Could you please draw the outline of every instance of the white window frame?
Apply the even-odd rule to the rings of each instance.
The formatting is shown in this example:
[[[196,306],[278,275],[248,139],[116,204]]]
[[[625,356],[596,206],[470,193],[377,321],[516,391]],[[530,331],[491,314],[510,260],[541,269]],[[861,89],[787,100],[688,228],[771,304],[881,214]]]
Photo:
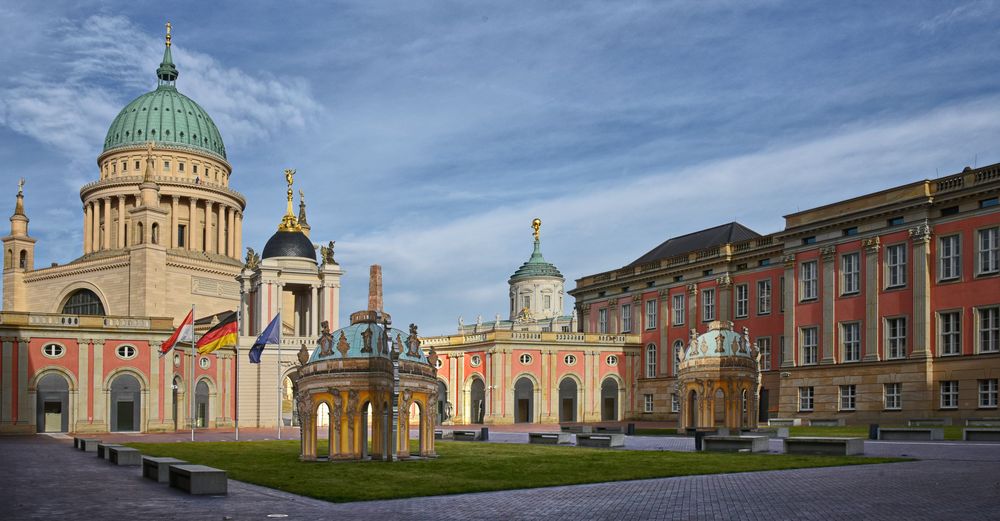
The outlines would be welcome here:
[[[997,377],[992,379],[983,379],[979,380],[979,408],[987,408],[996,409],[998,406],[998,381]]]
[[[678,374],[679,370],[680,357],[680,353],[684,348],[684,342],[681,340],[676,340],[673,344],[673,359],[674,361],[671,373],[674,377]]]
[[[961,234],[946,235],[938,238],[938,281],[946,281],[959,280],[961,277]]]
[[[805,412],[813,411],[815,404],[815,392],[814,387],[810,386],[798,387],[798,411]]]
[[[686,318],[685,295],[682,293],[672,295],[673,311],[672,309],[673,321],[673,326],[681,326],[685,324]]]
[[[632,331],[632,321],[631,304],[623,304],[621,307],[621,320],[622,326],[621,333],[628,333]]]
[[[577,358],[575,355],[571,354],[566,354],[563,359],[564,364],[568,366],[574,366],[577,362]]]
[[[206,370],[210,368],[211,366],[211,361],[209,357],[203,356],[198,359],[198,364],[201,369]]]
[[[533,360],[532,356],[528,353],[524,353],[520,354],[519,359],[520,364],[525,365],[529,365],[531,364]]]
[[[646,372],[646,378],[656,378],[657,360],[657,346],[651,343],[647,345],[645,353],[646,357]]]
[[[543,295],[543,309],[547,310],[552,308],[551,303],[551,295]]]
[[[476,354],[478,355],[472,355],[470,359],[470,366],[473,367],[479,367],[482,363],[482,359],[481,355]]]
[[[709,288],[702,290],[702,321],[707,322],[715,320],[716,315],[715,294],[715,288]]]
[[[977,276],[984,275],[989,275],[1000,273],[1000,227],[989,227],[976,230],[976,272]]]
[[[841,295],[852,295],[860,293],[860,252],[850,252],[841,256]]]
[[[907,338],[908,336],[908,328],[907,317],[903,316],[885,317],[885,353],[886,359],[905,359],[908,354]]]
[[[645,329],[649,330],[656,329],[657,325],[657,300],[653,299],[645,301]]]
[[[839,385],[839,411],[855,411],[857,404],[857,388],[855,384]]]
[[[680,413],[680,401],[677,393],[671,393],[671,413]]]
[[[43,356],[50,359],[57,359],[61,358],[65,355],[67,350],[65,346],[59,343],[55,342],[47,342],[42,346],[41,351]],[[53,347],[57,348],[55,353],[50,353],[48,350],[49,347]]]
[[[938,313],[938,328],[940,351],[940,356],[954,356],[961,355],[962,351],[961,329],[962,315],[961,310],[952,310],[948,311],[943,311]]]
[[[883,386],[883,406],[885,410],[902,410],[901,396],[902,384],[897,382],[885,383]]]
[[[819,328],[814,326],[800,328],[801,361],[803,365],[815,365],[818,363],[819,341]]]
[[[885,273],[886,289],[899,288],[905,287],[907,283],[907,266],[908,248],[906,243],[887,245],[885,256]]]
[[[618,356],[613,354],[612,355],[608,355],[605,360],[606,364],[609,366],[617,366],[619,362]]]
[[[735,318],[746,318],[749,314],[749,285],[745,283],[743,284],[739,284],[735,286],[734,296],[735,300]]]
[[[607,321],[608,309],[606,308],[602,308],[598,310],[598,334],[608,334],[608,319]]]
[[[861,352],[862,348],[861,341],[861,323],[857,321],[845,322],[841,323],[841,358],[844,363],[860,362],[861,358]]]
[[[644,413],[653,413],[653,394],[644,394]]]
[[[767,315],[771,313],[772,293],[771,279],[763,279],[757,281],[757,315]]]
[[[800,266],[800,301],[808,301],[818,299],[818,264],[816,260],[808,261],[802,262]]]
[[[760,370],[763,371],[770,371],[772,366],[771,361],[771,356],[772,348],[771,337],[758,337],[757,344],[760,354],[761,365]]]
[[[942,381],[939,383],[940,395],[940,409],[958,409],[959,387],[959,382],[956,380],[950,380],[948,381]]]
[[[115,353],[118,358],[124,360],[131,360],[135,359],[138,355],[139,351],[137,347],[133,345],[129,344],[123,344],[115,347]],[[131,349],[131,354],[123,354],[122,351],[125,347]]]
[[[996,353],[1000,352],[1000,306],[984,306],[975,308],[976,332],[976,353]]]

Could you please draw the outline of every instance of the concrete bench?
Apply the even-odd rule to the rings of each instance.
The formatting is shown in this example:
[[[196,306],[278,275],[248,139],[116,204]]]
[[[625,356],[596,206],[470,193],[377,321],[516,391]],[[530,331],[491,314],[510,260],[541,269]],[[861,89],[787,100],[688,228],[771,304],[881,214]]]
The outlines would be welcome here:
[[[480,439],[480,431],[470,430],[456,430],[451,432],[455,441],[476,441]]]
[[[142,464],[141,460],[142,456],[139,450],[133,448],[121,446],[108,447],[109,456],[108,461],[113,464],[121,466],[138,466]]]
[[[453,439],[453,432],[451,431],[435,430],[435,439],[440,440],[449,439]]]
[[[841,418],[836,418],[820,419],[809,419],[809,426],[824,427],[830,427],[845,426],[845,421]]]
[[[768,426],[782,426],[786,427],[795,426],[801,426],[803,421],[799,418],[773,418],[768,420]]]
[[[584,425],[563,425],[560,427],[562,432],[569,433],[592,433],[594,429],[590,426]]]
[[[605,433],[601,434],[595,433],[579,433],[575,435],[577,446],[586,447],[611,448],[616,447],[624,447],[624,443],[625,435],[620,433]]]
[[[1000,427],[1000,418],[977,418],[973,419],[967,419],[965,423],[966,427]]]
[[[750,431],[748,435],[752,435],[756,434],[769,437],[770,438],[788,438],[790,434],[790,430],[789,427],[774,427],[770,428],[764,428],[758,429],[754,431]]]
[[[963,440],[968,441],[1000,441],[1000,428],[965,428],[963,431]]]
[[[838,455],[848,456],[864,454],[864,438],[830,437],[790,437],[783,440],[784,449],[787,454],[805,454]]]
[[[99,442],[97,445],[97,457],[102,458],[106,460],[110,460],[110,453],[109,449],[113,447],[120,447],[123,445],[117,444]]]
[[[738,452],[741,451],[760,452],[767,452],[769,449],[769,438],[765,436],[706,436],[703,440],[702,451]]]
[[[952,425],[952,418],[926,418],[922,419],[907,419],[907,426],[913,427],[940,426],[948,426]]]
[[[222,495],[228,493],[228,483],[225,471],[202,465],[182,464],[172,464],[168,466],[169,486],[183,490],[194,495]]]
[[[96,452],[99,444],[102,442],[98,439],[80,439],[78,449],[87,452]]]
[[[149,479],[162,483],[169,483],[169,466],[173,464],[181,465],[188,462],[179,459],[168,457],[158,457],[142,456],[142,471],[143,477]]]
[[[530,444],[545,444],[549,445],[568,444],[572,444],[572,434],[565,432],[548,432],[542,433],[534,432],[528,434]]]
[[[878,433],[878,440],[924,441],[944,440],[943,428],[939,427],[928,427],[924,428],[879,428]]]

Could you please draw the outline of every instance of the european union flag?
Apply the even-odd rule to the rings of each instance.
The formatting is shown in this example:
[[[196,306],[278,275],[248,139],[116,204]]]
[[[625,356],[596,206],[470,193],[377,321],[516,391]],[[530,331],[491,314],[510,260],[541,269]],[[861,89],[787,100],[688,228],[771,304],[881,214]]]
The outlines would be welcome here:
[[[279,336],[280,332],[280,314],[276,314],[272,320],[264,330],[258,337],[249,351],[249,359],[251,363],[260,363],[262,352],[266,344],[276,344],[280,342]]]

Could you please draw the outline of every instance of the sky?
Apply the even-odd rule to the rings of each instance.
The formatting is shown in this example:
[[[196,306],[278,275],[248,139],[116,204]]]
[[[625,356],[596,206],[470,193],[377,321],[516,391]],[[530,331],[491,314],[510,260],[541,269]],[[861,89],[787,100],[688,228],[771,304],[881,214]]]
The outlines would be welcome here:
[[[531,219],[542,218],[542,253],[566,275],[568,291],[578,278],[624,266],[668,238],[736,220],[762,234],[782,230],[783,215],[890,187],[1000,161],[1000,1],[855,1],[387,2],[372,0],[328,2],[1,1],[0,9],[0,166],[0,207],[12,212],[17,178],[24,176],[30,232],[37,239],[35,267],[67,262],[82,254],[81,186],[98,178],[97,159],[110,122],[126,103],[155,87],[166,20],[172,23],[178,89],[205,108],[220,128],[234,172],[230,185],[247,197],[243,245],[261,249],[284,213],[284,168],[297,168],[296,185],[306,193],[313,242],[336,241],[336,259],[346,269],[340,305],[345,315],[366,306],[368,264],[383,265],[386,308],[399,323],[417,322],[423,335],[454,333],[460,315],[469,323],[507,313],[507,279],[532,252]]]

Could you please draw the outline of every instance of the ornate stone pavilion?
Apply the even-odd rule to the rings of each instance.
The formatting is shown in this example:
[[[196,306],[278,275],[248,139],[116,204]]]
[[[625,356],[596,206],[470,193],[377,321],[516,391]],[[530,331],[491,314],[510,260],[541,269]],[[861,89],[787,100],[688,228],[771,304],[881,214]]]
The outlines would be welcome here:
[[[756,415],[760,380],[759,369],[759,353],[756,345],[752,344],[747,329],[742,336],[734,331],[732,322],[714,321],[708,325],[708,331],[700,335],[692,328],[690,343],[681,355],[676,393],[681,397],[681,413],[678,427],[681,432],[687,428],[727,428],[737,433],[743,428],[757,428]]]
[[[408,332],[390,327],[391,317],[382,309],[381,268],[376,265],[371,267],[368,310],[352,313],[350,326],[332,332],[324,321],[318,344],[310,354],[304,344],[299,352],[299,367],[291,374],[301,430],[301,459],[307,461],[318,460],[318,426],[325,423],[329,431],[326,452],[330,461],[367,459],[392,460],[409,457],[410,423],[418,424],[419,456],[434,457],[434,431],[438,387],[434,368],[437,358],[433,349],[425,355],[421,350],[416,325],[410,324]]]

